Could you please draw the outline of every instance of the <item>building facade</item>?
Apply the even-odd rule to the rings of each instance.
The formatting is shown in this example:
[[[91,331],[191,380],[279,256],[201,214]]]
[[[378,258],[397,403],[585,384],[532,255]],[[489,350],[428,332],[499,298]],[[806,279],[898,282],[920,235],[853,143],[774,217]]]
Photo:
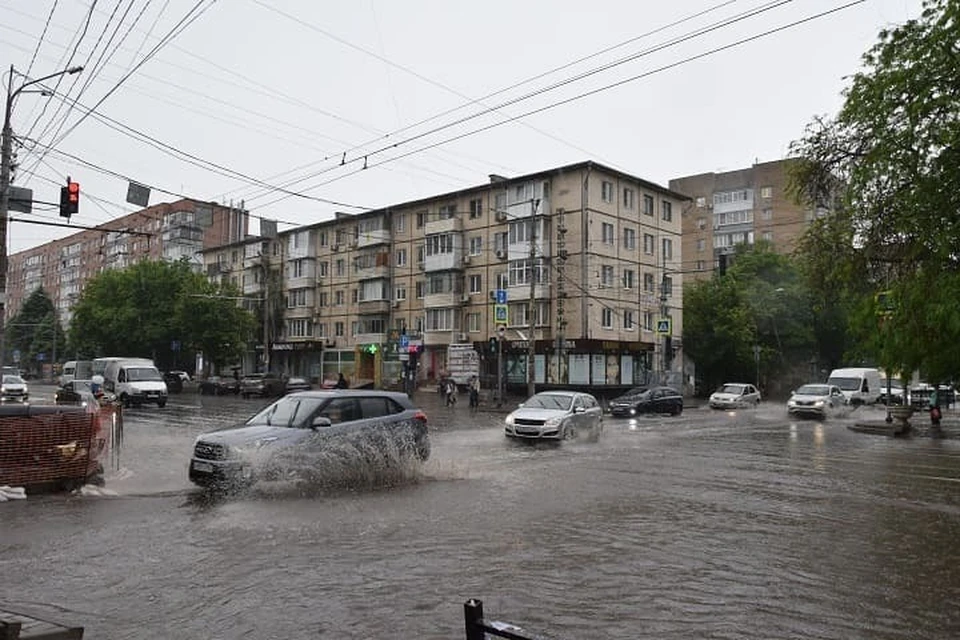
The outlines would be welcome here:
[[[481,185],[356,215],[338,214],[335,219],[277,234],[276,271],[281,275],[284,307],[278,332],[268,339],[270,364],[277,370],[318,380],[333,378],[342,371],[355,384],[392,385],[411,372],[422,380],[435,378],[445,370],[448,345],[472,343],[481,355],[484,372],[496,376],[499,358],[509,384],[526,384],[528,350],[533,340],[535,381],[540,385],[625,387],[660,379],[679,385],[682,325],[681,212],[687,198],[676,192],[591,161],[513,178],[494,176]],[[237,247],[217,247],[203,252],[209,274],[236,279],[238,271],[230,257]],[[261,291],[252,273],[249,280],[233,280]]]
[[[202,268],[201,254],[204,248],[221,245],[246,236],[248,232],[248,214],[243,210],[187,199],[170,203],[161,203],[111,221],[9,256],[6,315],[8,319],[17,314],[28,296],[40,286],[50,295],[62,324],[68,326],[72,317],[72,307],[87,281],[105,270],[126,267],[143,259],[189,260]]]
[[[754,164],[748,168],[719,173],[707,173],[672,179],[669,183],[670,189],[688,195],[691,201],[682,214],[682,251],[685,258],[685,272],[693,279],[709,278],[719,267],[721,258],[729,264],[738,244],[752,245],[759,240],[770,242],[776,251],[787,254],[793,251],[799,238],[813,220],[825,214],[798,204],[790,197],[789,188],[791,159]]]

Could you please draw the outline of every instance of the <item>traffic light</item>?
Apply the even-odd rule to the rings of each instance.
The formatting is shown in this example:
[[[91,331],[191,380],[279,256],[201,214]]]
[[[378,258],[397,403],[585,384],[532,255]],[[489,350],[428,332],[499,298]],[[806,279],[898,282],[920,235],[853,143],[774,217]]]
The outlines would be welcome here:
[[[498,338],[492,336],[489,340],[489,346],[491,353],[496,353],[497,351],[498,342]]]
[[[68,218],[73,214],[78,213],[79,207],[79,200],[80,190],[79,183],[68,180],[68,185],[61,188],[60,205],[60,216]]]

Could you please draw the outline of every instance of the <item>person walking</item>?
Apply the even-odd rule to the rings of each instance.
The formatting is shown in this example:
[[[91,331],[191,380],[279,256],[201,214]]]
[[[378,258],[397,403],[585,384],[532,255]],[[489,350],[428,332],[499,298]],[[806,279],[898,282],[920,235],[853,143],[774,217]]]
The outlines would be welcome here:
[[[469,382],[469,403],[470,409],[474,412],[476,412],[479,406],[480,384],[479,378],[476,376],[472,376]]]
[[[342,372],[340,372],[338,378],[336,385],[336,389],[348,389],[348,384]]]

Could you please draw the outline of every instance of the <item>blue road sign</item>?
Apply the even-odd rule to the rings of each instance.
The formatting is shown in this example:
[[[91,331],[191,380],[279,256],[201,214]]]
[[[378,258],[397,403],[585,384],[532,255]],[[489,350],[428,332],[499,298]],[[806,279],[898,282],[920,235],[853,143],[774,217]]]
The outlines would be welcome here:
[[[494,308],[494,322],[497,324],[508,324],[508,306],[506,305],[497,304]]]
[[[400,336],[399,340],[399,344],[400,348],[405,349],[409,348],[409,337],[405,334]]]
[[[503,305],[507,303],[507,291],[503,289],[496,289],[496,304]]]

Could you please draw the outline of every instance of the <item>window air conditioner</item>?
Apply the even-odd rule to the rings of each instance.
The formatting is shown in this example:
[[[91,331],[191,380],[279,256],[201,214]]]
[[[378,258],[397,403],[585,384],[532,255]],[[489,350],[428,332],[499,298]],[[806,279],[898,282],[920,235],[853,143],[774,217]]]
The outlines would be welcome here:
[[[498,259],[505,259],[507,256],[507,251],[504,249],[497,249],[496,251],[496,255]]]
[[[496,220],[500,222],[503,222],[507,220],[507,213],[502,211],[497,211],[496,214]]]
[[[466,342],[468,339],[468,335],[465,333],[462,333],[458,334],[458,340],[461,342]]]

